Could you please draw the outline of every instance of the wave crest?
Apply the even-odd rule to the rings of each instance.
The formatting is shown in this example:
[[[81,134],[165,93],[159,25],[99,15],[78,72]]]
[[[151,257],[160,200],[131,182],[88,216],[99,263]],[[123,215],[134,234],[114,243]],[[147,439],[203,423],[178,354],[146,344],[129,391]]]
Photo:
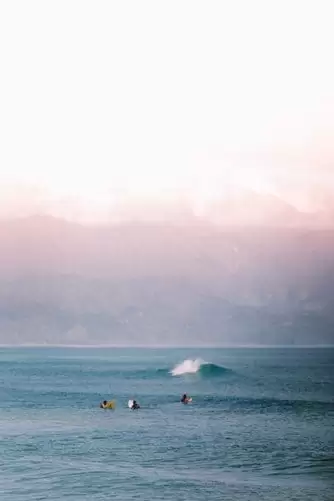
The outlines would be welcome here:
[[[173,376],[181,376],[185,374],[194,374],[198,373],[204,376],[220,375],[228,371],[225,367],[203,361],[202,359],[186,359],[181,363],[175,366],[170,372]]]

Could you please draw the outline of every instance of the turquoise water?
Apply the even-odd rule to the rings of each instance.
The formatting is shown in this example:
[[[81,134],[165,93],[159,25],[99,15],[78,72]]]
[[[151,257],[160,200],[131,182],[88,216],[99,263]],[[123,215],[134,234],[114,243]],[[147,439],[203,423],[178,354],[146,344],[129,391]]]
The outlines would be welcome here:
[[[334,489],[334,349],[200,349],[168,350],[80,348],[2,348],[0,352],[0,489],[2,501],[59,500],[212,500],[304,500],[332,500]],[[99,409],[99,401],[115,397],[117,404],[116,411]],[[193,404],[184,407],[178,400],[184,391],[193,397]],[[127,400],[135,397],[142,407],[138,412],[127,409]],[[206,365],[197,361],[188,361],[176,369],[177,377],[169,372],[184,361],[198,358],[211,363]]]

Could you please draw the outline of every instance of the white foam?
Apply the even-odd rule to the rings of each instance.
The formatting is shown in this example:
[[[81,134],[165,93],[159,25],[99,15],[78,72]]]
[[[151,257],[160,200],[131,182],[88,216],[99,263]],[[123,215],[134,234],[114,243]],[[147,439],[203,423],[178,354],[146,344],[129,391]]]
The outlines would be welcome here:
[[[173,376],[179,376],[185,374],[193,374],[198,372],[201,367],[201,366],[206,363],[201,359],[186,359],[181,363],[177,365],[170,371]]]

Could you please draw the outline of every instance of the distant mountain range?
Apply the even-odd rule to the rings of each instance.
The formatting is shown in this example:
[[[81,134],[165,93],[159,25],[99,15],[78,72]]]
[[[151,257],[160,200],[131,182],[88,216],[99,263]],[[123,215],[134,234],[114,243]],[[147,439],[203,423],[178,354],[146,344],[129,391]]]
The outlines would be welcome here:
[[[202,222],[195,224],[130,223],[104,226],[85,226],[46,216],[0,221],[0,343],[129,344],[167,344],[180,345],[205,344],[332,344],[334,340],[334,229],[284,228],[280,226],[253,226],[214,225]],[[286,218],[292,218],[293,212],[286,208]],[[223,206],[216,210],[224,213]]]

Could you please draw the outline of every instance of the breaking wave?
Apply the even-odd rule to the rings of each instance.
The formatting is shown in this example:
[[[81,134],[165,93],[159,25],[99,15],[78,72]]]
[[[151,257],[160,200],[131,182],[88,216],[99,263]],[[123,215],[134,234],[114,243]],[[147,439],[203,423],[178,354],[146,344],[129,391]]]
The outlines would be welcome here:
[[[228,369],[222,366],[211,363],[206,362],[201,359],[186,359],[181,363],[175,366],[170,372],[173,376],[181,376],[187,374],[194,374],[198,373],[204,376],[215,376],[221,375],[229,371]]]

